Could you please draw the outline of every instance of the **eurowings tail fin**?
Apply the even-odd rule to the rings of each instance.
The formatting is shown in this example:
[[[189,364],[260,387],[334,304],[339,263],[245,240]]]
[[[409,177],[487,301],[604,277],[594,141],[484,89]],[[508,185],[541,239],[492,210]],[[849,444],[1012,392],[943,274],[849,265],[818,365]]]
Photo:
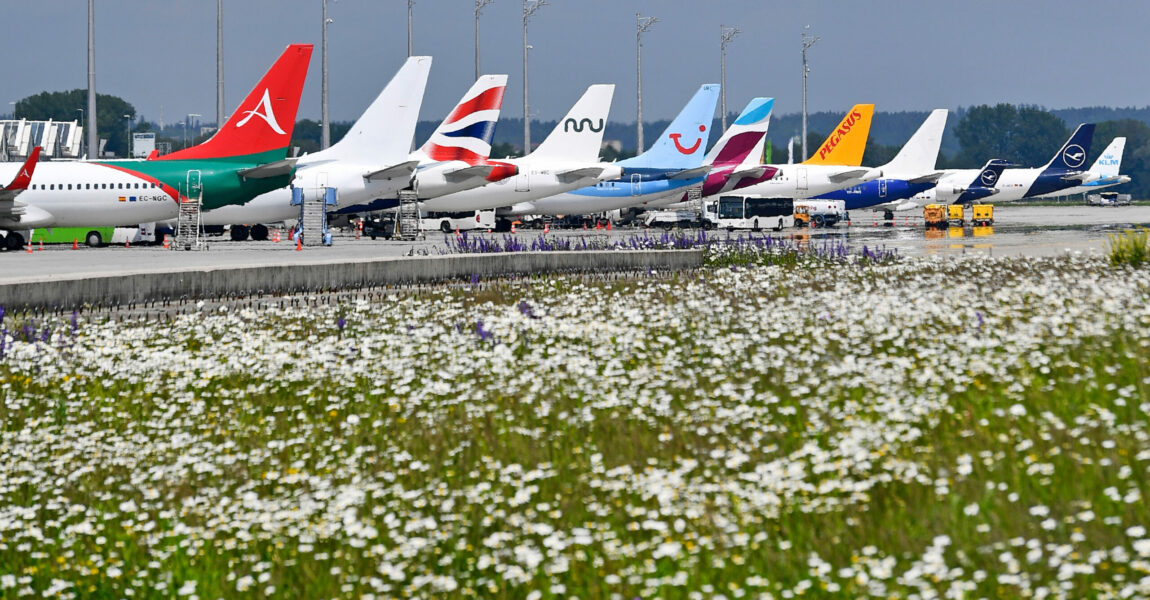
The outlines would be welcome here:
[[[484,75],[476,81],[421,148],[422,152],[432,159],[438,161],[461,160],[473,165],[482,162],[490,156],[492,140],[499,117],[508,77],[507,75]]]
[[[1083,169],[1086,158],[1089,153],[1095,127],[1094,123],[1085,123],[1080,125],[1054,157],[1044,166],[1048,169],[1054,169],[1070,171],[1079,171]]]
[[[892,160],[882,167],[884,176],[890,176],[896,174],[908,177],[914,177],[934,171],[949,110],[943,109],[934,109],[918,129],[908,140]]]
[[[719,95],[719,84],[706,84],[701,86],[684,108],[649,149],[638,156],[620,162],[622,166],[633,168],[688,169],[698,167],[702,164],[709,140],[710,129]]]
[[[812,156],[801,164],[808,164],[850,166],[861,166],[874,110],[874,104],[858,104],[853,107]]]
[[[375,164],[392,164],[406,160],[409,154],[424,95],[432,59],[428,56],[414,56],[408,58],[392,78],[342,138],[323,152],[325,157]]]
[[[753,98],[705,157],[703,163],[709,165],[740,165],[751,156],[757,161],[761,157],[773,105],[773,98],[761,98]]]
[[[593,162],[597,161],[601,147],[603,135],[614,91],[614,84],[597,84],[589,87],[565,117],[559,121],[555,128],[541,144],[532,152],[531,156],[543,158]]]
[[[155,160],[235,158],[266,154],[258,159],[268,162],[286,158],[313,47],[311,44],[291,44],[286,49],[225,123],[211,138],[199,145],[159,157]]]
[[[1090,169],[1092,173],[1096,174],[1101,178],[1119,177],[1122,158],[1126,141],[1126,137],[1116,137],[1112,141],[1106,148],[1095,162]]]

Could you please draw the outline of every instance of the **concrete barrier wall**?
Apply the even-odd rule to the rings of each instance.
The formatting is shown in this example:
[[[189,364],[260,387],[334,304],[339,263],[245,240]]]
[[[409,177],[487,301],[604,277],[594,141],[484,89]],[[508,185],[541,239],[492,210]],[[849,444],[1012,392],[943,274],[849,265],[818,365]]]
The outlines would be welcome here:
[[[185,298],[208,298],[259,293],[292,293],[386,285],[421,283],[523,274],[643,270],[681,270],[702,267],[704,253],[699,250],[661,250],[657,251],[583,251],[430,256],[300,265],[259,265],[231,268],[192,269],[170,272],[127,273],[121,276],[75,277],[33,282],[0,284],[0,305],[12,309],[43,307],[72,308],[86,304],[102,305]]]

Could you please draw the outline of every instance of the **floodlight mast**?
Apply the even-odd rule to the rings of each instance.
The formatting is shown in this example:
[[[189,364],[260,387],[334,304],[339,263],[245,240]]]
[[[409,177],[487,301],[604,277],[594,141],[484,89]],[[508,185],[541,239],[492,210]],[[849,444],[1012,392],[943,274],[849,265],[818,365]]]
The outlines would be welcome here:
[[[530,123],[528,93],[529,86],[528,81],[528,50],[532,47],[528,46],[528,20],[541,7],[547,5],[547,0],[524,0],[523,13],[523,104],[524,138],[523,155],[529,154],[531,150]]]
[[[808,34],[809,25],[806,25],[801,35],[802,45],[801,47],[802,63],[802,153],[801,162],[806,161],[809,157],[807,153],[807,81],[810,70],[808,66],[807,57],[807,50],[818,42],[822,38]]]
[[[493,2],[495,0],[475,0],[475,79],[478,80],[480,76],[480,17],[482,9]]]
[[[637,155],[644,152],[643,114],[642,113],[643,106],[642,99],[642,43],[641,45],[642,34],[650,29],[659,19],[655,17],[643,17],[637,11],[636,15],[637,23],[636,41],[637,45]]]
[[[721,52],[721,114],[722,131],[726,131],[727,126],[726,87],[725,76],[725,61],[726,47],[741,31],[736,27],[726,27],[720,24],[721,34],[720,40]]]

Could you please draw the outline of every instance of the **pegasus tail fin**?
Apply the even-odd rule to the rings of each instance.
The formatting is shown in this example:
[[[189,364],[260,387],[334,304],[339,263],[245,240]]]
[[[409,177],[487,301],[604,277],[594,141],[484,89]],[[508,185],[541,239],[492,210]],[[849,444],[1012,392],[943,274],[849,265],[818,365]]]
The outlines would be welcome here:
[[[432,159],[439,161],[461,160],[471,164],[478,164],[490,156],[492,140],[499,117],[508,77],[507,75],[484,75],[476,81],[421,148],[422,152]]]
[[[313,46],[309,44],[291,44],[283,53],[238,107],[228,120],[211,138],[199,145],[159,157],[155,160],[201,159],[243,157],[266,154],[258,158],[265,163],[286,158]]]
[[[896,174],[911,177],[915,177],[934,171],[948,113],[947,109],[937,109],[932,111],[916,132],[912,135],[892,160],[882,167],[884,174]]]
[[[715,84],[706,84],[701,86],[684,108],[649,149],[638,156],[620,162],[630,167],[639,168],[689,169],[701,166],[708,145],[710,129],[719,95],[719,86]]]
[[[802,164],[809,164],[851,166],[860,166],[862,161],[874,111],[874,104],[859,104],[854,106],[813,155]]]
[[[613,95],[614,84],[597,84],[589,87],[580,99],[543,142],[530,154],[534,157],[592,162],[597,161],[601,147],[603,134]]]
[[[761,154],[773,106],[773,98],[753,98],[705,157],[704,164],[711,165],[738,165],[753,155],[757,161]]]
[[[365,110],[340,141],[323,151],[326,157],[356,160],[363,162],[390,164],[405,160],[409,153],[424,95],[432,58],[427,56],[414,56],[408,58],[371,104]]]

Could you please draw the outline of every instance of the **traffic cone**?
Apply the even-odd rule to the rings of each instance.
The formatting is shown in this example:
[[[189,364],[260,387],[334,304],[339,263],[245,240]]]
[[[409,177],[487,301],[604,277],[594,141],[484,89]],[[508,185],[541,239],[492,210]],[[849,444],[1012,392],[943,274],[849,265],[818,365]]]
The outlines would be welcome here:
[[[602,228],[602,227],[601,223],[600,223],[597,218],[595,228],[597,230],[601,230]]]
[[[510,233],[514,234],[518,234],[517,233],[514,222],[512,222],[511,226]]]
[[[274,231],[273,238],[273,242],[277,243],[281,242],[281,237],[279,228]]]
[[[458,238],[456,239],[461,238],[461,233],[459,228],[457,226],[455,229],[455,236]]]
[[[73,250],[77,250],[78,248],[78,240],[75,238],[74,237],[72,248]]]
[[[543,228],[543,233],[545,234],[549,233],[549,223],[545,223],[544,230]]]
[[[130,248],[130,241],[126,239],[124,248]]]
[[[302,249],[302,241],[301,239],[297,234],[296,239],[297,242],[296,247],[296,251],[301,251]]]
[[[27,246],[27,253],[32,254],[33,252],[33,247],[31,243],[30,242]]]
[[[163,237],[163,248],[166,250],[170,249],[170,242],[168,236],[165,234]]]
[[[611,221],[609,219],[607,222],[606,229],[607,231],[611,231],[612,227]]]
[[[44,244],[42,238],[39,243],[39,250],[42,251],[44,250]]]

